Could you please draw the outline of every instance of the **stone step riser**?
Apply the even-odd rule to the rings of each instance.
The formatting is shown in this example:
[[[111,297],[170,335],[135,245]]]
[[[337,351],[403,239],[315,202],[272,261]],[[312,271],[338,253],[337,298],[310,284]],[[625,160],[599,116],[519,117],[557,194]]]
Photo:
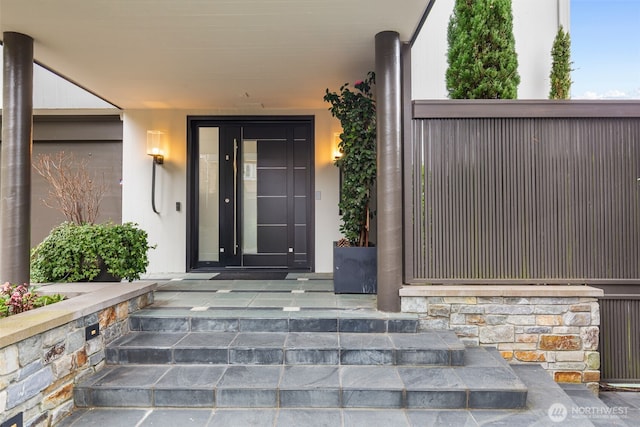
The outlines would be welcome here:
[[[240,388],[210,389],[186,389],[110,388],[92,389],[76,388],[74,395],[76,407],[150,407],[211,408],[380,408],[407,409],[517,409],[526,407],[527,390],[444,390],[437,388],[426,390],[349,389],[340,388],[294,389],[253,389],[249,390]]]
[[[217,318],[202,316],[162,317],[144,315],[130,318],[131,333],[111,343],[106,350],[107,367],[88,378],[74,388],[75,405],[81,407],[286,408],[382,408],[405,409],[512,409],[526,407],[527,389],[496,351],[465,348],[452,331],[433,331],[417,332],[417,322],[411,319],[349,318],[318,319],[296,318]]]
[[[108,364],[114,365],[137,364],[202,364],[223,365],[230,364],[253,365],[402,365],[429,366],[461,366],[463,362],[464,350],[425,350],[409,349],[405,350],[371,349],[290,349],[256,348],[237,349],[221,348],[176,348],[172,349],[144,348],[106,348],[106,360]]]
[[[416,365],[461,366],[464,360],[465,348],[451,331],[416,333],[381,333],[371,334],[328,332],[321,333],[277,332],[133,332],[111,343],[106,350],[106,361],[110,364],[202,364],[283,365]]]
[[[129,326],[132,331],[167,332],[334,332],[357,333],[416,333],[418,329],[418,321],[414,319],[378,319],[356,318],[329,318],[325,319],[309,318],[265,318],[261,319],[251,318],[222,318],[200,317],[170,317],[132,316],[129,320]]]
[[[497,351],[480,348],[467,348],[464,354],[464,366],[436,367],[369,365],[257,365],[211,364],[111,365],[85,379],[75,387],[74,398],[77,407],[142,407],[245,408],[249,407],[282,408],[316,407],[329,408],[502,409],[523,408],[526,402],[527,389]],[[182,338],[166,334],[159,339],[188,339],[188,333]],[[154,339],[157,334],[147,334],[142,340]]]

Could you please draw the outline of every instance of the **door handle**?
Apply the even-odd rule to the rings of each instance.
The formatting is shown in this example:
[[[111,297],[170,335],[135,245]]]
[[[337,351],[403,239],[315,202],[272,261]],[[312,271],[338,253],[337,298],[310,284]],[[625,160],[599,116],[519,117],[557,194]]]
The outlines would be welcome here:
[[[233,220],[234,226],[233,233],[234,237],[233,250],[234,256],[237,255],[237,247],[238,249],[237,239],[237,178],[238,171],[237,164],[237,159],[238,145],[237,140],[238,139],[234,138],[233,159],[233,177],[234,175],[233,184],[233,192],[234,196],[233,211]]]

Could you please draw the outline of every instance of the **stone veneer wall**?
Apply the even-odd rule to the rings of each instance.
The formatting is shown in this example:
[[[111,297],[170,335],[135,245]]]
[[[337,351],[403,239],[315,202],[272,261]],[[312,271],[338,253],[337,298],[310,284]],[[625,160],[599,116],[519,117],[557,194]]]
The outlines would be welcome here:
[[[102,368],[105,363],[105,346],[128,331],[128,319],[130,313],[153,303],[153,292],[148,292],[92,313],[6,346],[0,349],[0,422],[7,420],[23,411],[24,426],[52,426],[70,413],[73,408],[73,387],[80,379]],[[85,327],[99,323],[100,335],[87,341],[85,337]],[[34,315],[37,310],[18,315]],[[47,321],[46,316],[41,316],[43,322]],[[54,304],[46,308],[55,308]]]
[[[598,349],[600,314],[597,296],[602,291],[584,286],[490,286],[472,285],[459,287],[453,286],[407,286],[401,291],[403,312],[420,314],[420,329],[453,329],[465,344],[471,346],[496,346],[504,358],[514,363],[534,363],[542,365],[552,376],[556,382],[584,383],[596,394],[600,377],[600,356]],[[418,288],[423,288],[427,293],[449,287],[449,291],[435,292],[440,295],[420,295]],[[564,292],[550,292],[551,288],[564,288]]]

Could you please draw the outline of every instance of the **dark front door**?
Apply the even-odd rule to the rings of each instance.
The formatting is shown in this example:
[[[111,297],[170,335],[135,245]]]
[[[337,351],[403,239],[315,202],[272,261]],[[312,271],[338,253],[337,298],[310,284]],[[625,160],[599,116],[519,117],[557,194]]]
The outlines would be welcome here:
[[[259,118],[255,119],[189,118],[189,193],[190,197],[189,256],[190,269],[253,267],[311,270],[312,210],[313,121],[311,117],[281,119]]]

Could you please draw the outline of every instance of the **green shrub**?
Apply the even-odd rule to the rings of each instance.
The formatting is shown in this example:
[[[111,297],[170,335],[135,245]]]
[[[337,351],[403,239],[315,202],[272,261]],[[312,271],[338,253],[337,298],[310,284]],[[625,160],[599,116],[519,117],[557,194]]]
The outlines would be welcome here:
[[[138,228],[135,223],[115,224],[78,224],[66,222],[53,229],[49,235],[31,252],[31,280],[36,283],[68,281],[66,282],[89,281],[95,279],[101,271],[103,264],[108,273],[119,278],[124,278],[130,281],[137,279],[145,272],[148,265],[147,253],[150,248],[145,231]]]
[[[571,82],[572,63],[570,59],[571,53],[571,45],[570,34],[566,32],[560,27],[555,37],[551,53],[552,59],[552,65],[550,75],[550,90],[549,99],[570,99],[570,92],[572,81]]]
[[[33,307],[36,308],[42,307],[48,305],[65,300],[65,296],[60,294],[55,294],[53,295],[45,295],[37,296],[34,301]]]
[[[512,9],[511,0],[456,0],[453,13],[449,21],[447,37],[448,41],[448,68],[446,72],[446,84],[450,99],[517,99],[517,89],[520,82],[520,77],[517,70],[518,64],[513,27]]]

